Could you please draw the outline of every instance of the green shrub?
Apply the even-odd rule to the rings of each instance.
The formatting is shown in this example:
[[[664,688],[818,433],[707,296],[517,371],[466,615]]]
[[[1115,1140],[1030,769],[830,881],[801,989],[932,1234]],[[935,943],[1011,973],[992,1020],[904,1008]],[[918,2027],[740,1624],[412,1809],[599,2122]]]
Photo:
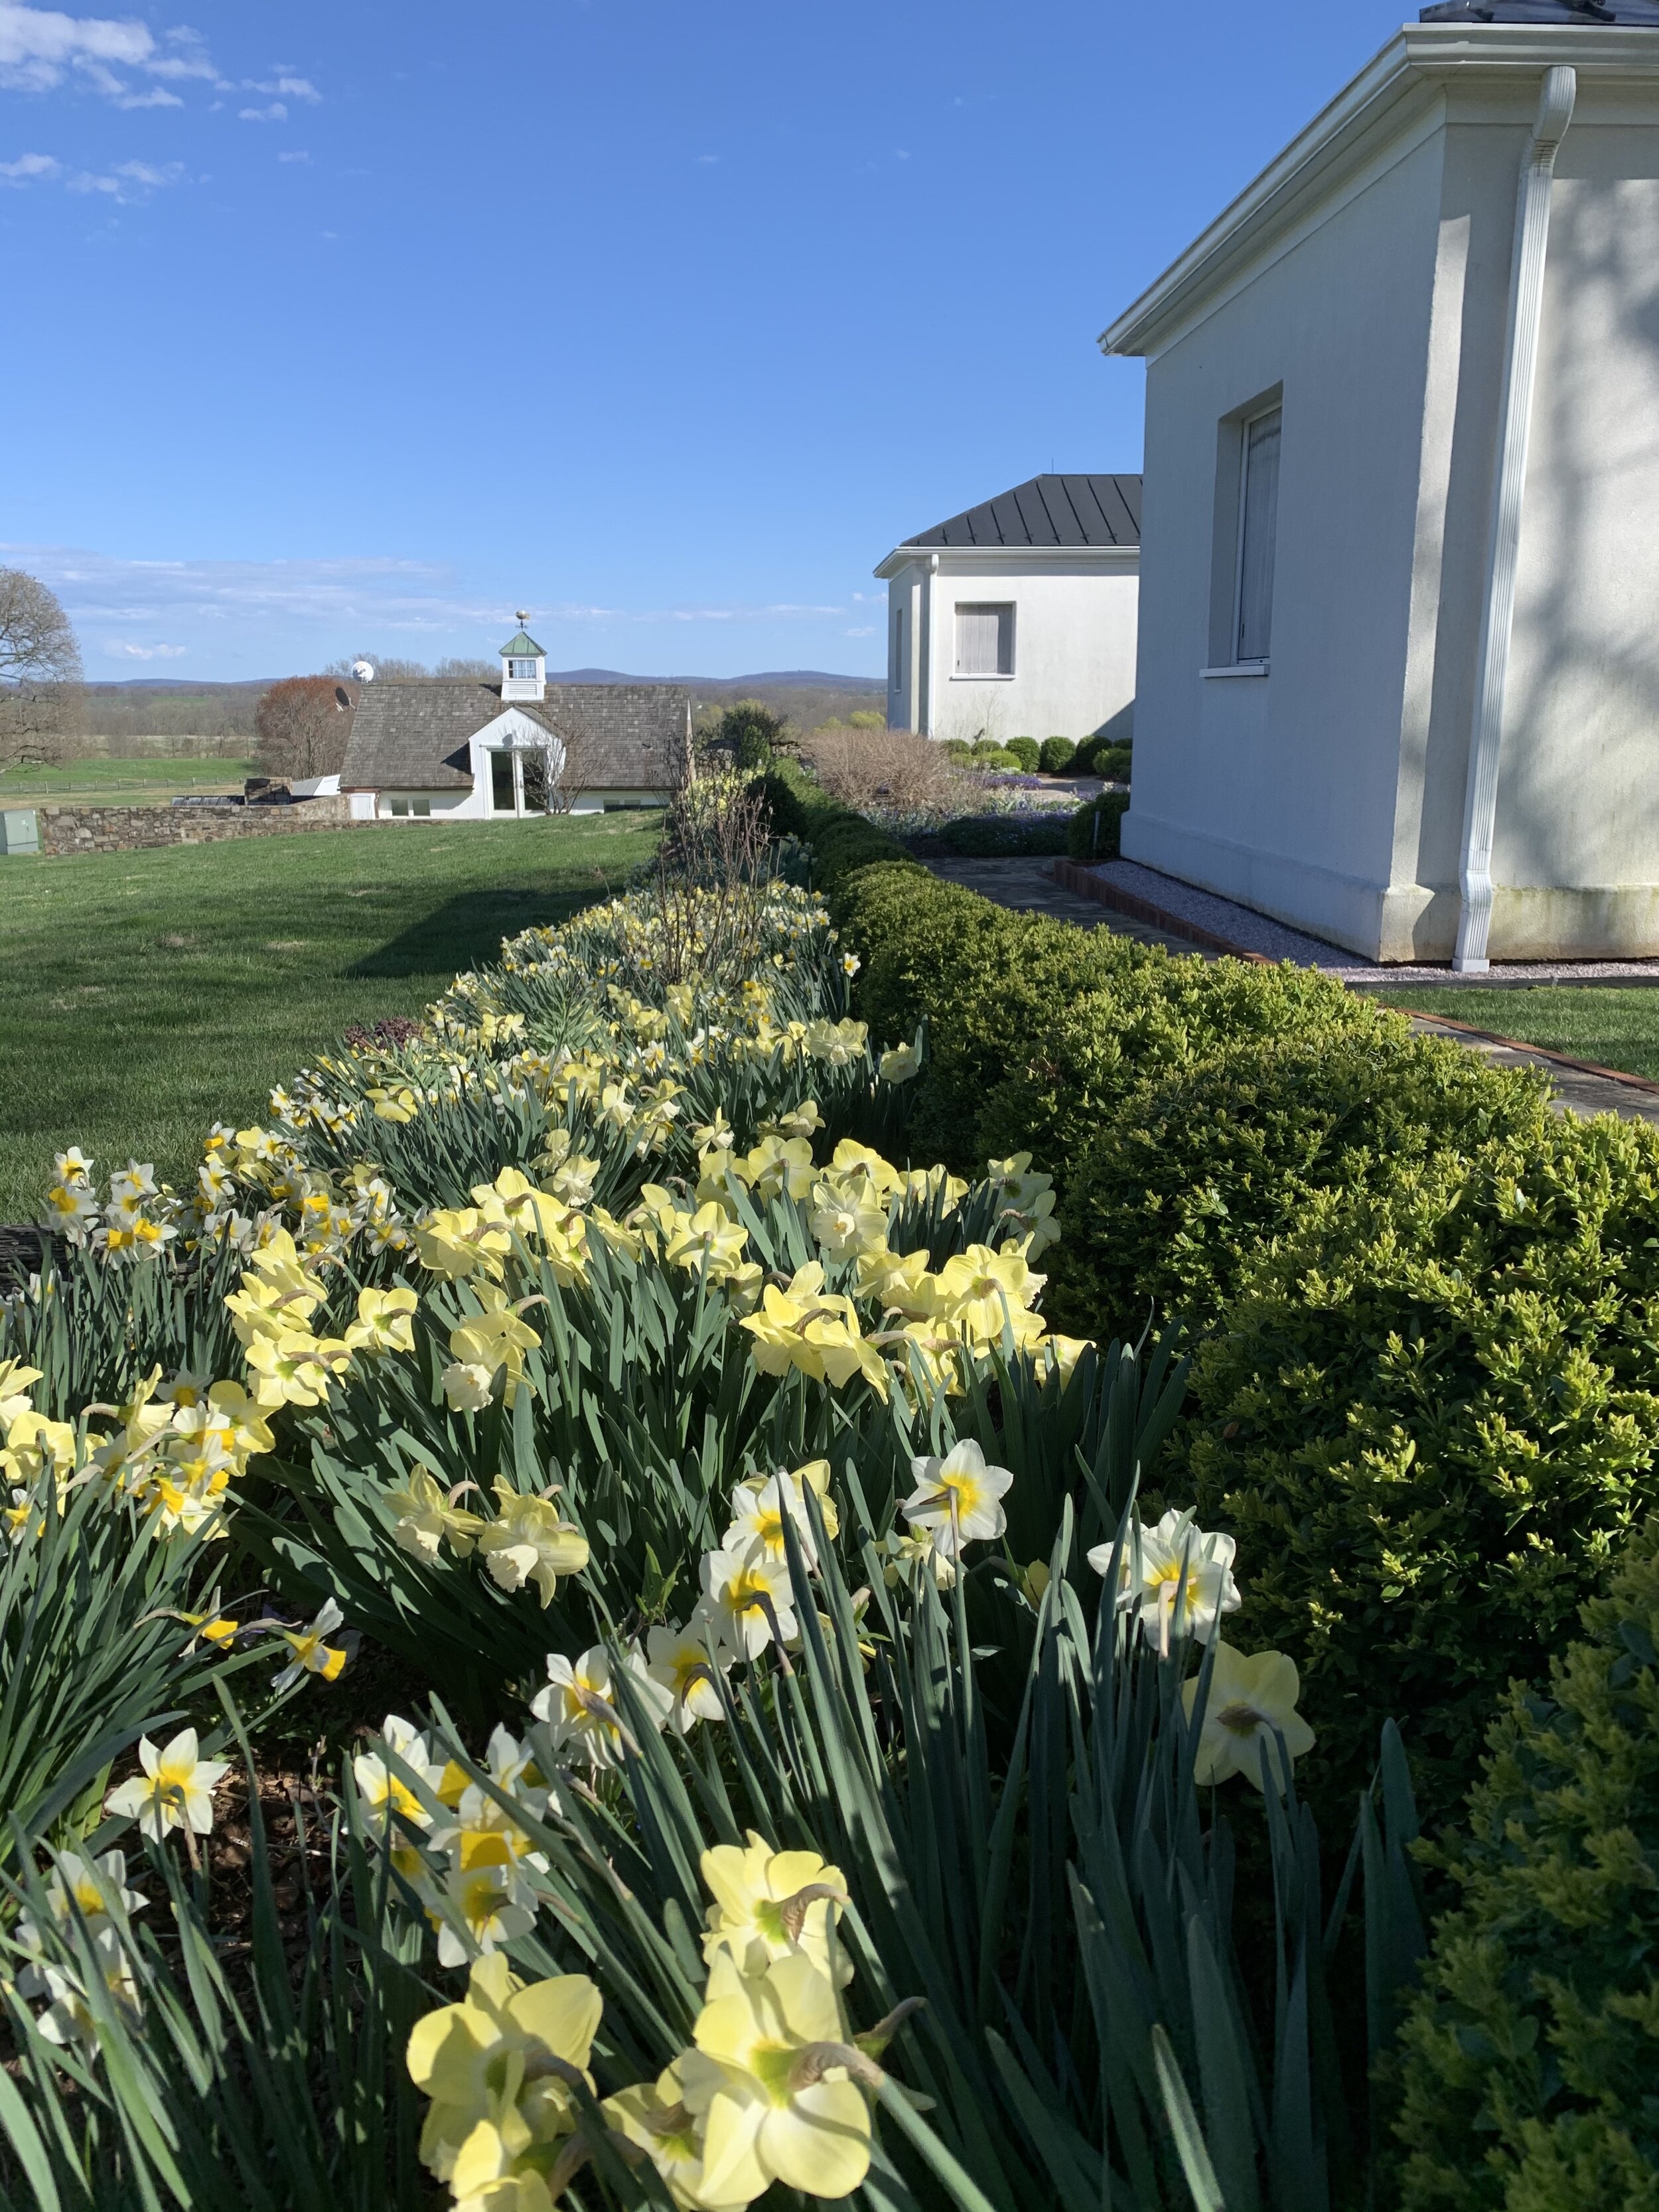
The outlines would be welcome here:
[[[1036,773],[1038,768],[1041,750],[1036,740],[1030,736],[1018,736],[1006,741],[1003,750],[1012,756],[1021,769],[1027,773]]]
[[[787,720],[757,701],[741,699],[723,711],[711,742],[728,754],[735,766],[747,772],[768,768],[784,741],[787,727]]]
[[[1038,764],[1042,773],[1059,775],[1069,773],[1074,769],[1079,749],[1074,741],[1064,736],[1052,735],[1044,740],[1041,748]]]
[[[974,746],[969,743],[961,739],[952,738],[939,741],[946,755],[954,760],[963,763],[971,762],[974,757]]]
[[[1119,792],[1103,792],[1069,817],[1066,849],[1072,858],[1085,860],[1119,858],[1121,817],[1130,804],[1127,794]]]
[[[1536,1684],[1626,1530],[1658,1502],[1659,1390],[1652,1348],[1659,1316],[1659,1131],[1607,1118],[1583,1123],[1546,1116],[1534,1130],[1491,1139],[1468,1158],[1443,1146],[1399,1172],[1388,1190],[1324,1190],[1306,1199],[1303,1231],[1265,1254],[1194,1363],[1194,1416],[1183,1455],[1201,1521],[1227,1526],[1257,1566],[1246,1588],[1240,1637],[1283,1645],[1303,1668],[1308,1717],[1324,1738],[1333,1788],[1363,1784],[1368,1763],[1351,1726],[1356,1703],[1400,1719],[1428,1814],[1445,1818],[1467,1789],[1494,1701],[1512,1677]]]
[[[940,835],[951,851],[965,857],[1057,856],[1066,853],[1069,816],[1060,815],[1033,818],[1002,816],[959,817],[945,824]]]
[[[1397,2130],[1407,2153],[1401,2197],[1407,2212],[1620,2212],[1659,2202],[1653,2057],[1659,2013],[1659,1889],[1654,1841],[1659,1825],[1659,1534],[1651,1526],[1631,1547],[1607,1594],[1583,1607],[1583,1635],[1553,1668],[1550,1701],[1516,1688],[1491,1733],[1489,1753],[1447,1868],[1462,1902],[1436,1929],[1421,1994],[1403,2030],[1404,2100]]]
[[[836,910],[837,889],[845,878],[870,866],[898,863],[924,884],[932,880],[920,865],[910,860],[900,842],[830,797],[805,768],[792,760],[775,761],[766,780],[765,789],[774,830],[780,836],[793,836],[811,845],[814,860],[814,880]]]
[[[1537,1134],[1548,1112],[1547,1085],[1532,1073],[1492,1071],[1451,1042],[1413,1036],[1401,1018],[1354,999],[1320,998],[1280,1006],[1274,1030],[1233,1033],[1174,1066],[1161,1054],[1084,1141],[1070,1164],[1060,1215],[1065,1231],[1064,1300],[1068,1328],[1085,1334],[1133,1328],[1149,1305],[1205,1326],[1237,1292],[1263,1247],[1297,1231],[1311,1199],[1322,1190],[1376,1188],[1443,1147],[1468,1152],[1493,1135]]]

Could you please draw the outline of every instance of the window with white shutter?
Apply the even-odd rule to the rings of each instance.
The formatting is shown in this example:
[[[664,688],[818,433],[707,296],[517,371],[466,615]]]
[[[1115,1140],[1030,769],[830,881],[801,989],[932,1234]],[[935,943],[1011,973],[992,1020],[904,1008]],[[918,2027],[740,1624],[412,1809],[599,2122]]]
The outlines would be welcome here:
[[[957,603],[955,611],[955,674],[958,677],[1009,677],[1014,672],[1014,607],[1012,603]]]

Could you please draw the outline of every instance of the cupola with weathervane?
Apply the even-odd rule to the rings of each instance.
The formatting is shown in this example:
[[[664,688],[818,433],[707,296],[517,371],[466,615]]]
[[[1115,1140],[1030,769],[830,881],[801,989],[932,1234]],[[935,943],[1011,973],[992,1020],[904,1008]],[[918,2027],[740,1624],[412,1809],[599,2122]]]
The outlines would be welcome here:
[[[543,702],[545,692],[545,650],[529,636],[523,626],[527,620],[528,610],[517,610],[520,629],[501,649],[502,672],[501,696],[504,702],[520,700]]]

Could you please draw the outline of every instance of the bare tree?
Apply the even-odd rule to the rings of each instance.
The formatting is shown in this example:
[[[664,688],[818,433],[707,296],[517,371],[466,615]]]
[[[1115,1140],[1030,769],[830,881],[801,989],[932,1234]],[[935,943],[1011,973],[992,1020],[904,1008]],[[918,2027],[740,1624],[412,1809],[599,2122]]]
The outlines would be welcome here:
[[[78,641],[61,605],[51,589],[25,571],[0,567],[0,766],[46,764],[60,757],[64,740],[78,725],[82,672]]]
[[[260,765],[267,775],[308,778],[335,773],[343,766],[350,724],[349,699],[343,687],[331,678],[317,676],[286,679],[273,685],[261,696],[256,718]]]

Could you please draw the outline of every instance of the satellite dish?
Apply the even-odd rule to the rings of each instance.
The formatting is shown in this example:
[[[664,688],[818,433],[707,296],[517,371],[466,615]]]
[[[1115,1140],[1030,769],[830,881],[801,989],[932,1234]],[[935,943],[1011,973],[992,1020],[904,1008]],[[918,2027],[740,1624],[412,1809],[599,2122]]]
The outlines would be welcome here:
[[[373,664],[365,659],[360,659],[352,664],[352,674],[359,681],[365,684],[372,683],[374,679],[375,672]]]

